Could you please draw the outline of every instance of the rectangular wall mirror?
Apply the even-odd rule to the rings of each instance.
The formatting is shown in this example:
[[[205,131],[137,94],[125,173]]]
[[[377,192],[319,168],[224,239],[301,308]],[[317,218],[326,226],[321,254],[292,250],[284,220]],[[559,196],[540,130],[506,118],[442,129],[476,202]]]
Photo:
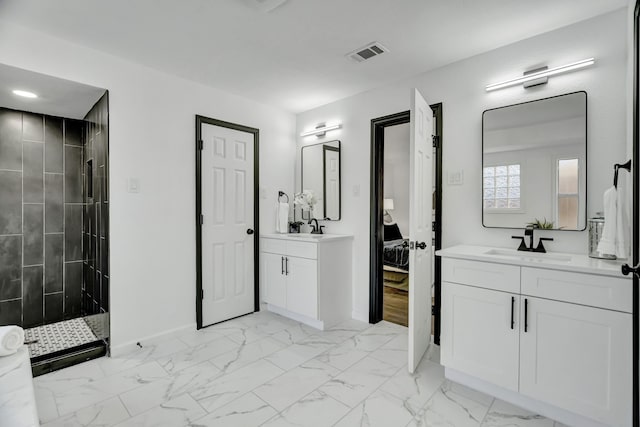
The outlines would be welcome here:
[[[482,123],[483,223],[485,227],[522,228],[532,225],[547,229],[564,230],[584,230],[586,225],[587,131],[587,92],[575,92],[563,95],[484,111]]]
[[[340,141],[336,140],[323,143],[304,146],[301,150],[301,189],[311,193],[316,201],[311,210],[295,207],[295,220],[307,220],[311,218],[316,218],[320,220],[339,220],[341,215],[341,176]]]

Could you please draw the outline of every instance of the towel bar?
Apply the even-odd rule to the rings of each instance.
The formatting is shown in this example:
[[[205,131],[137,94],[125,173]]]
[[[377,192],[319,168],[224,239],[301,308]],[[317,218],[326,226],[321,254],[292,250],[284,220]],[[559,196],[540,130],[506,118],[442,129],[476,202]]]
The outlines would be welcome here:
[[[619,169],[624,169],[628,171],[629,172],[631,172],[631,160],[628,160],[626,163],[622,164],[614,164],[614,187],[617,188],[618,178],[618,173]]]

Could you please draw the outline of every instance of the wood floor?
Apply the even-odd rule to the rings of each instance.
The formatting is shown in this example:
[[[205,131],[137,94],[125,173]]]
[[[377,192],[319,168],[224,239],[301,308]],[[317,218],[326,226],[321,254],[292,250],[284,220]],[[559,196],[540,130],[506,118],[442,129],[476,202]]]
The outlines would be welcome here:
[[[398,324],[404,326],[408,326],[408,291],[399,290],[388,286],[383,286],[384,291],[383,300],[383,320]],[[432,321],[431,334],[434,334],[435,319],[432,315]],[[434,299],[432,297],[432,304],[434,303]]]
[[[383,301],[383,319],[390,322],[405,326],[408,326],[408,291],[399,290],[388,286],[383,286],[384,290]]]

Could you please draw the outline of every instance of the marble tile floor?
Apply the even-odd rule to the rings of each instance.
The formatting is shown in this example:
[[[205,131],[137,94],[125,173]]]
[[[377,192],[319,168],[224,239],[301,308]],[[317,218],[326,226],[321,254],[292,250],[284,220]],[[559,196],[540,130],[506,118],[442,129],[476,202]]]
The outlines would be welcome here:
[[[327,331],[320,331],[268,312],[260,312],[204,329],[144,343],[142,348],[121,357],[97,359],[34,379],[39,416],[44,427],[135,426],[199,427],[204,426],[244,427],[259,426],[340,426],[422,427],[433,426],[476,427],[562,427],[562,425],[465,387],[445,380],[443,369],[439,364],[439,349],[433,345],[413,376],[407,372],[407,328],[386,322],[370,325],[355,321],[348,321]]]

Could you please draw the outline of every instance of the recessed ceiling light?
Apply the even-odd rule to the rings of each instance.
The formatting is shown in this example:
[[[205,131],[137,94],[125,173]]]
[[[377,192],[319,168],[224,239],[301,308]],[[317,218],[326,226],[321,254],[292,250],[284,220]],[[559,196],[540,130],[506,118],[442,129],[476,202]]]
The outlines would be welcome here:
[[[29,98],[36,98],[38,97],[35,93],[27,91],[21,90],[13,90],[12,93],[18,96]]]

